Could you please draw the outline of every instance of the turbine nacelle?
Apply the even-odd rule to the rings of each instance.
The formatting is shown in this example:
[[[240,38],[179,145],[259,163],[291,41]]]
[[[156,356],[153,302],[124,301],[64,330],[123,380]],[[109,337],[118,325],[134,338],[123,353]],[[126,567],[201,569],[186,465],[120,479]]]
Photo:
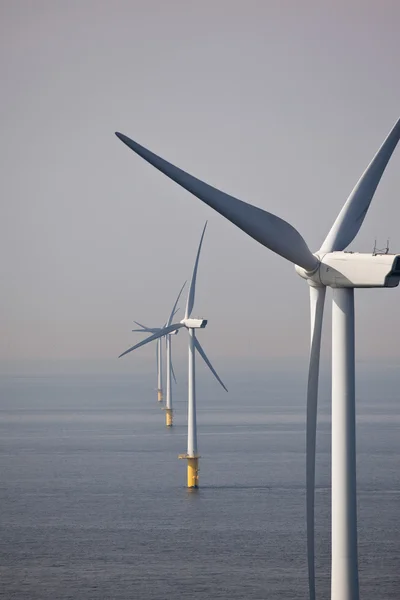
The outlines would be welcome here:
[[[319,256],[320,263],[317,269],[311,273],[296,265],[295,270],[302,278],[307,279],[310,285],[314,287],[328,286],[334,288],[371,288],[394,287],[398,286],[400,281],[400,255],[386,254],[371,254],[347,252],[340,251],[327,253]]]
[[[207,324],[207,320],[203,319],[193,318],[188,318],[181,320],[181,322],[186,328],[191,329],[205,328]]]

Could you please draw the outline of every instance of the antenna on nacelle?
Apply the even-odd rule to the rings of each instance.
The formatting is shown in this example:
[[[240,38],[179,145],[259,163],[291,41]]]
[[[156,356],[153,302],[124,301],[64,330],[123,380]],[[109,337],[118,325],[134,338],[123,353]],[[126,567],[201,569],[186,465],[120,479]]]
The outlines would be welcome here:
[[[385,255],[389,253],[389,239],[387,239],[387,243],[385,248],[381,249],[377,248],[377,240],[375,239],[374,243],[373,256],[380,255]]]

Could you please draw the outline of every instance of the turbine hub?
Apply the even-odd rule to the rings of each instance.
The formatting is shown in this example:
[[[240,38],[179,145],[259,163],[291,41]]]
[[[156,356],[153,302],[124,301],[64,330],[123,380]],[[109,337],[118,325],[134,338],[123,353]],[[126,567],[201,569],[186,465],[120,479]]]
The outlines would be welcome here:
[[[307,271],[302,267],[298,265],[295,265],[295,269],[298,275],[304,279],[313,287],[324,287],[320,280],[319,273],[322,257],[317,253],[314,254],[318,261],[316,268],[311,271]]]

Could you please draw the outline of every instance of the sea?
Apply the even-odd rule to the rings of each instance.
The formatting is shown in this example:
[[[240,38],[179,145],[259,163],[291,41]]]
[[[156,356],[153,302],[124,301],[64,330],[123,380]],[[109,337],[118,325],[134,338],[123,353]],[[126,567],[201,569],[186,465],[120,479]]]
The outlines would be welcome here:
[[[239,368],[223,376],[229,389],[228,395],[204,372],[198,376],[197,394],[200,489],[186,489],[186,463],[177,456],[186,451],[186,384],[183,378],[174,389],[174,428],[165,428],[165,414],[156,397],[153,378],[146,374],[70,374],[4,375],[0,381],[0,598],[24,600],[90,600],[94,599],[137,600],[284,600],[308,598],[306,553],[305,505],[305,378],[302,370],[268,369],[251,371]],[[398,369],[360,365],[357,372],[357,470],[360,596],[362,600],[400,600],[400,379]],[[317,447],[316,532],[316,557],[317,599],[330,599],[330,396],[328,375],[322,375]]]

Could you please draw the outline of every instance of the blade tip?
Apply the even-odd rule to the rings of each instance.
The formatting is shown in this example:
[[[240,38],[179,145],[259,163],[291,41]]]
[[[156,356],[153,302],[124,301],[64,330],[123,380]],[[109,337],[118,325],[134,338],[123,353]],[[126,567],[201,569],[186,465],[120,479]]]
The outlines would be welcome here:
[[[115,134],[117,137],[119,139],[124,143],[128,145],[131,140],[125,135],[119,132],[115,132]]]

